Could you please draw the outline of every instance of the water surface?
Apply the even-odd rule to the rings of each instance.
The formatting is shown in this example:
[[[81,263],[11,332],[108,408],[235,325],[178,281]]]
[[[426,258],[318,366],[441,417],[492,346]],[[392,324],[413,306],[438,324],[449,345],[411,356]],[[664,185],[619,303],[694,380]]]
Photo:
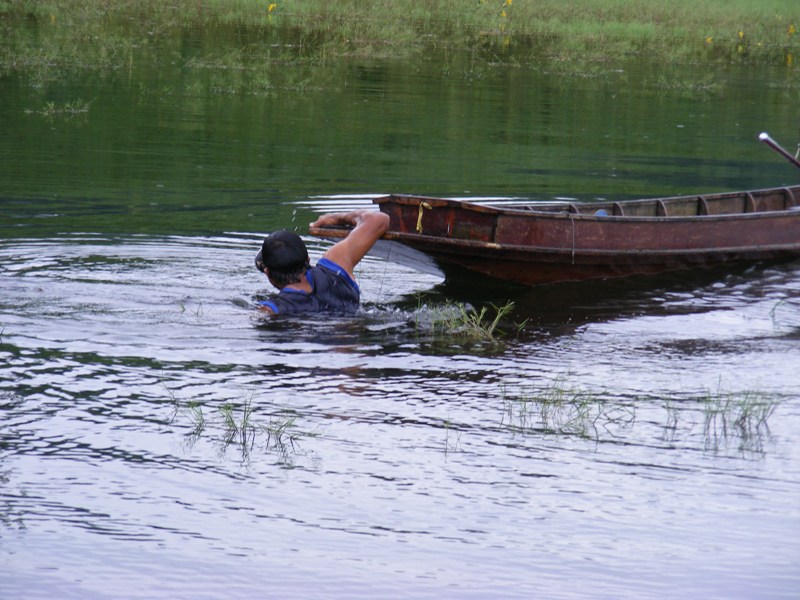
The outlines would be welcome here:
[[[665,80],[696,76],[691,69],[645,69],[629,64],[599,78],[559,77],[528,69],[430,62],[328,65],[324,86],[259,94],[213,70],[199,74],[177,59],[159,68],[36,85],[17,75],[0,80],[0,411],[0,596],[25,598],[475,597],[792,598],[800,585],[800,398],[800,264],[758,265],[730,271],[519,290],[476,284],[466,289],[372,256],[356,270],[365,303],[362,313],[352,318],[266,319],[252,311],[253,300],[270,292],[251,264],[263,234],[278,226],[304,231],[319,211],[369,205],[371,196],[393,191],[476,198],[630,197],[765,187],[796,181],[796,173],[754,140],[762,129],[791,144],[796,105],[781,70],[735,68],[714,73],[712,94],[665,93]],[[432,329],[430,313],[454,301],[481,304],[515,302],[500,342],[473,341]],[[41,115],[47,101],[91,100],[87,114]],[[774,410],[764,422],[742,412],[749,403]],[[327,243],[307,238],[314,260]]]

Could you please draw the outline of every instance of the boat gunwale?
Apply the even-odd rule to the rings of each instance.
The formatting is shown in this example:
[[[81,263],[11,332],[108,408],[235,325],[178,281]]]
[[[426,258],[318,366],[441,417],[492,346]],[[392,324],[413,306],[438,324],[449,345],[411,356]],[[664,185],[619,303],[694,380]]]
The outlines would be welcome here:
[[[747,191],[712,193],[708,194],[609,201],[568,202],[556,201],[540,201],[543,205],[549,202],[549,210],[536,210],[536,201],[521,207],[486,204],[465,200],[403,194],[391,194],[374,198],[372,202],[379,206],[393,203],[397,205],[418,207],[427,202],[429,208],[454,208],[474,212],[517,217],[583,220],[610,222],[668,222],[673,223],[681,221],[691,222],[720,220],[725,221],[747,219],[759,219],[800,215],[800,204],[775,210],[750,211],[687,215],[656,215],[652,216],[608,214],[599,215],[571,211],[575,207],[607,207],[615,205],[629,206],[663,202],[691,202],[701,198],[707,200],[734,198],[744,195],[761,196],[784,190],[795,190],[800,196],[800,185],[791,185]]]

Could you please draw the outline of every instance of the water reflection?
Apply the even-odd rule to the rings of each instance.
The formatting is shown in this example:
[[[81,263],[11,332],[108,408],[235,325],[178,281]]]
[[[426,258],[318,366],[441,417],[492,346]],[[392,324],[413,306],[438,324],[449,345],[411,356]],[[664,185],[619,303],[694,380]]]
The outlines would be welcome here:
[[[493,196],[547,199],[565,195],[583,200],[601,197],[662,196],[775,186],[793,180],[795,173],[759,145],[755,137],[761,130],[785,131],[794,118],[792,102],[779,102],[771,86],[792,75],[782,70],[740,68],[721,88],[735,90],[736,103],[717,97],[687,99],[663,93],[652,65],[632,63],[606,78],[568,78],[525,69],[490,69],[478,83],[465,78],[456,57],[433,56],[422,63],[333,64],[311,70],[321,85],[263,96],[251,93],[252,76],[219,66],[183,69],[181,59],[149,69],[139,65],[129,75],[98,83],[89,76],[34,85],[15,75],[0,80],[4,111],[0,111],[0,156],[7,168],[0,172],[0,194],[7,211],[0,224],[12,236],[76,232],[190,234],[275,228],[313,220],[301,203],[325,196],[403,192],[446,196]],[[47,121],[36,110],[48,101],[70,97],[91,100],[89,112],[80,119]],[[443,73],[441,59],[450,61],[450,75]],[[278,72],[276,78],[292,78],[292,72]]]

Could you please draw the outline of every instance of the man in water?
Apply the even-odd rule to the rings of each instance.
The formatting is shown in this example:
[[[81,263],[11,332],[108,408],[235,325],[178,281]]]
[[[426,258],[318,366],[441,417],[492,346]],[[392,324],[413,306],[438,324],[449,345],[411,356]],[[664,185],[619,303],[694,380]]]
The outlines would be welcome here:
[[[332,213],[324,215],[312,223],[311,227],[353,226],[347,237],[326,251],[315,267],[310,267],[309,257],[305,244],[297,234],[284,230],[274,232],[265,239],[255,260],[257,269],[267,275],[271,284],[279,290],[278,294],[270,299],[259,303],[259,308],[273,314],[290,314],[324,312],[352,313],[358,309],[360,298],[360,290],[354,279],[353,271],[355,267],[389,227],[389,216],[378,211],[357,210],[347,213]]]

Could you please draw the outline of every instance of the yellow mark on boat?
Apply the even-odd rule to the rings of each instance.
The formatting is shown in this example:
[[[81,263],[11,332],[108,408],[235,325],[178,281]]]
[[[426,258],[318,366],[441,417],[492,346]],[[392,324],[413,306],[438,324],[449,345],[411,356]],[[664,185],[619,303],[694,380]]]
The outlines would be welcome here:
[[[416,230],[418,234],[422,234],[422,225],[423,209],[432,210],[432,206],[426,202],[422,201],[419,205],[418,212],[418,218],[416,226]]]

